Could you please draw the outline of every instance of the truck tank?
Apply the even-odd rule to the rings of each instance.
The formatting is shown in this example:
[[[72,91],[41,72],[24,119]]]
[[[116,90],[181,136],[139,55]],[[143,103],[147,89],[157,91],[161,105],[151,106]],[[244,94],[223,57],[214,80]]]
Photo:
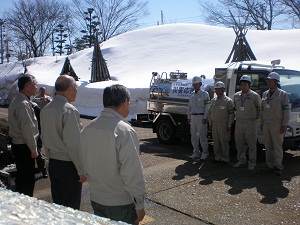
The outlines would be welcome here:
[[[165,71],[160,75],[156,72],[152,72],[152,78],[150,84],[149,92],[150,99],[170,100],[181,101],[188,101],[191,94],[194,90],[192,83],[192,79],[187,79],[187,73],[176,71],[178,72],[170,72],[169,77]],[[201,75],[203,80],[203,84],[201,88],[208,92],[210,95],[210,97],[213,97],[213,79],[205,79],[205,75]]]
[[[191,94],[194,90],[192,83],[192,79],[187,79],[187,73],[176,71],[178,72],[172,72],[168,75],[165,71],[160,76],[157,72],[153,72],[149,90],[149,97],[147,101],[148,119],[152,122],[153,128],[153,132],[157,134],[159,141],[164,144],[171,144],[181,139],[190,139],[190,134],[187,113],[189,99]],[[202,79],[202,84],[201,88],[207,91],[212,98],[214,94],[214,87],[213,89],[214,79],[205,79],[205,75],[201,75]]]

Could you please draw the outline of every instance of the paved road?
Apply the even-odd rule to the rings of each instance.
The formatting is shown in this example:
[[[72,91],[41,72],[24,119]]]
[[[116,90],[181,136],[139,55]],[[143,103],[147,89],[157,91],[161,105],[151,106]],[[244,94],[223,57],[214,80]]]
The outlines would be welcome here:
[[[164,207],[195,220],[189,221],[173,220],[169,222],[168,220],[159,222],[153,224],[181,224],[201,224],[205,223],[220,224],[300,224],[300,151],[289,151],[284,154],[284,164],[285,168],[283,176],[279,177],[272,174],[265,174],[260,172],[260,169],[265,166],[264,161],[264,154],[260,153],[257,167],[255,171],[249,171],[246,169],[236,169],[229,165],[222,166],[211,163],[213,156],[212,150],[209,161],[204,162],[188,160],[188,156],[191,152],[192,148],[189,143],[180,143],[176,145],[166,146],[159,144],[156,138],[149,130],[136,128],[141,139],[142,158],[145,168],[145,175],[147,184],[148,198],[150,202],[154,202],[161,207]],[[148,213],[154,218],[162,218],[155,210]],[[233,165],[235,157],[231,156]],[[170,215],[165,217],[170,219]],[[152,162],[151,157],[154,158]]]
[[[284,155],[284,163],[285,169],[283,175],[279,177],[272,174],[261,173],[260,169],[264,166],[264,155],[259,153],[258,164],[255,171],[249,171],[245,169],[236,169],[229,165],[218,165],[211,163],[213,156],[211,149],[210,158],[204,162],[188,160],[188,156],[191,152],[192,146],[188,143],[184,142],[168,146],[160,144],[150,128],[135,127],[141,142],[141,156],[147,188],[147,216],[142,224],[157,225],[163,225],[178,224],[182,225],[213,224],[300,224],[300,151],[287,151]],[[38,174],[34,196],[38,198],[51,202],[51,198],[48,179],[39,179]],[[89,197],[88,184],[86,183],[83,189],[81,210],[92,213]],[[87,124],[90,120],[82,119],[83,126]],[[232,164],[236,157],[232,156]]]

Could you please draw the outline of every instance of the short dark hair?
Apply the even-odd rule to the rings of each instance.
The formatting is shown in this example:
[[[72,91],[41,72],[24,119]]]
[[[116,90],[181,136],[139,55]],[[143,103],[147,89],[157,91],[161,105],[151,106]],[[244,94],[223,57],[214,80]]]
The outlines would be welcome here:
[[[64,79],[61,81],[58,79],[56,80],[55,85],[55,91],[58,91],[63,92],[67,90],[70,86],[75,86],[76,84],[76,82],[74,78],[68,75],[62,75],[66,77],[66,79]]]
[[[119,108],[122,103],[127,99],[129,100],[130,98],[130,94],[126,87],[122,85],[117,84],[105,88],[103,92],[103,102],[104,108],[111,107]]]
[[[22,91],[25,87],[26,84],[34,81],[32,80],[35,80],[35,77],[31,75],[27,74],[24,74],[20,75],[20,76],[18,80],[18,85],[19,91]]]

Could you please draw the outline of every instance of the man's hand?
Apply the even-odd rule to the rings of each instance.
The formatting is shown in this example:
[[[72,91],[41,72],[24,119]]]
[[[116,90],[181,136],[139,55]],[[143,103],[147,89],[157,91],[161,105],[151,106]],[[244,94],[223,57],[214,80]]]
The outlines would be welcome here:
[[[191,124],[191,120],[189,118],[188,120],[188,124]]]
[[[137,224],[142,221],[146,213],[144,207],[143,209],[137,210],[136,209],[137,218],[135,222]]]
[[[31,157],[33,158],[37,158],[38,156],[38,152],[33,152],[35,153],[31,153]]]
[[[79,179],[80,177],[79,181],[80,183],[84,183],[87,179],[84,175],[79,175]]]
[[[280,132],[281,134],[286,132],[287,126],[281,126],[280,128]]]
[[[204,124],[206,124],[207,123],[207,119],[203,119],[202,122]]]

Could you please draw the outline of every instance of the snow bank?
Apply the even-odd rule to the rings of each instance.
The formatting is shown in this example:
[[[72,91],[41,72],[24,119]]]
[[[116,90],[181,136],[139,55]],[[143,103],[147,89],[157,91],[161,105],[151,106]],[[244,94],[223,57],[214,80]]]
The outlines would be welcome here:
[[[149,85],[153,71],[160,73],[180,70],[188,73],[188,78],[198,75],[204,74],[209,78],[213,78],[215,67],[226,67],[225,62],[232,48],[235,38],[234,29],[196,24],[172,24],[152,27],[129,32],[115,37],[101,44],[102,53],[107,63],[112,81],[90,83],[91,65],[93,48],[83,50],[68,57],[78,77],[80,77],[78,95],[74,104],[83,115],[98,116],[102,108],[102,92],[105,87],[114,84],[122,84],[129,88],[131,95],[131,109],[129,119],[137,113],[146,113],[146,102],[149,92]],[[249,30],[246,37],[257,59],[268,63],[272,60],[280,58],[283,65],[290,69],[300,70],[300,47],[299,43],[300,37],[300,29],[265,31]],[[66,56],[49,56],[28,60],[26,62],[29,73],[36,77],[39,86],[45,86],[47,94],[54,94],[54,83],[61,71]],[[0,97],[6,98],[14,83],[19,74],[23,72],[22,63],[0,64]]]

